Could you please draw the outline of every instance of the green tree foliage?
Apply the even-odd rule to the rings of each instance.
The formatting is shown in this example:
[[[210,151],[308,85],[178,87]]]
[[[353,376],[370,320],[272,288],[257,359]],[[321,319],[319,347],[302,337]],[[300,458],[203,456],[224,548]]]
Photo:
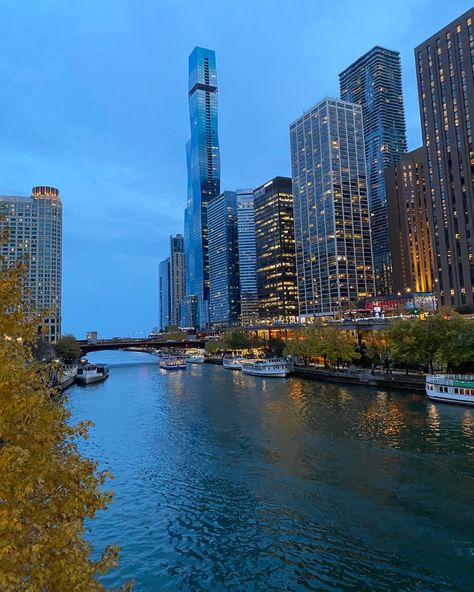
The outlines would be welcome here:
[[[285,350],[285,342],[281,339],[277,337],[269,339],[266,344],[267,349],[269,354],[273,357],[281,357]]]
[[[392,356],[395,361],[401,362],[407,367],[414,364],[421,365],[432,372],[436,370],[449,371],[474,371],[474,320],[462,316],[452,311],[448,316],[444,311],[437,314],[429,316],[426,320],[402,320],[393,324],[389,331],[389,343]]]
[[[82,354],[81,349],[77,340],[73,335],[67,335],[58,340],[58,341],[55,345],[55,351],[58,358],[64,363],[69,364],[76,362],[80,358]]]
[[[233,331],[226,332],[219,343],[221,350],[243,350],[252,349],[261,345],[261,342],[247,332],[242,330],[231,330]]]
[[[21,267],[7,268],[4,260],[0,259],[0,572],[0,591],[5,592],[90,592],[106,590],[95,577],[117,563],[118,548],[108,547],[99,561],[91,560],[91,546],[84,538],[84,521],[91,518],[110,503],[113,494],[101,490],[108,473],[97,471],[96,463],[81,456],[78,450],[78,441],[87,436],[88,422],[74,426],[69,423],[70,414],[63,403],[52,397],[48,385],[51,367],[36,360],[31,351],[36,338],[37,324],[30,321],[31,317],[22,300],[22,279],[24,271]]]
[[[317,326],[305,329],[297,334],[293,340],[289,342],[285,350],[286,355],[293,355],[307,358],[312,357],[322,357],[327,365],[333,366],[356,360],[361,356],[355,349],[355,343],[347,339],[347,332],[335,327],[317,325]]]

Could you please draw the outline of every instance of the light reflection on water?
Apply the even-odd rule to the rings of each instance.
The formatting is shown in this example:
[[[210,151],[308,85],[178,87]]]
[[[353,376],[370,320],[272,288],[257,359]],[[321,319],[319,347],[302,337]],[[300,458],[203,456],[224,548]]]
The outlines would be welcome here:
[[[432,404],[421,395],[317,383],[295,379],[263,379],[207,365],[194,365],[181,372],[160,371],[156,358],[143,354],[104,352],[89,358],[111,363],[110,379],[101,385],[71,389],[70,402],[75,419],[90,418],[97,424],[83,450],[114,473],[115,503],[90,524],[90,537],[99,549],[111,541],[123,546],[121,566],[103,579],[107,585],[116,586],[125,579],[135,577],[138,591],[173,590],[317,590],[470,591],[474,569],[474,516],[472,505],[474,482],[474,413],[470,409]]]

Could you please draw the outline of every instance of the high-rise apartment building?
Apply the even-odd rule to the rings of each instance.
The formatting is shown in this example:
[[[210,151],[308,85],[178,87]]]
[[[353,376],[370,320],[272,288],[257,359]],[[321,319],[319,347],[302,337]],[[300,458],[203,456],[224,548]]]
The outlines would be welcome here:
[[[165,331],[170,324],[171,311],[170,288],[170,257],[168,257],[159,263],[159,294],[160,316],[160,330]]]
[[[374,295],[374,282],[366,176],[364,142],[361,106],[336,99],[325,98],[290,125],[290,136],[293,183],[296,250],[299,306],[300,316],[332,315],[342,307]]]
[[[384,170],[388,212],[389,230],[389,239],[392,257],[393,271],[393,293],[422,292],[431,292],[433,288],[433,258],[426,179],[426,150],[422,147],[403,155],[398,164]]]
[[[27,265],[27,275],[24,287],[25,299],[31,304],[35,313],[46,312],[41,332],[44,338],[50,342],[55,342],[61,335],[62,235],[62,206],[58,189],[46,186],[38,186],[33,188],[31,197],[0,196],[0,229],[6,228],[8,232],[7,242],[0,245],[0,254],[4,257],[7,267],[23,260]]]
[[[181,323],[180,313],[181,303],[185,296],[185,266],[184,243],[184,238],[180,233],[174,236],[170,236],[170,325],[178,327]]]
[[[405,121],[402,88],[400,53],[376,46],[357,60],[339,75],[341,99],[362,105],[368,190],[376,288],[378,294],[389,294],[392,290],[390,251],[388,237],[387,207],[383,169],[398,162],[407,149]]]
[[[429,206],[433,235],[434,267],[435,282],[440,304],[467,310],[474,309],[474,190],[473,183],[474,151],[472,133],[472,119],[474,115],[474,77],[473,73],[474,35],[473,25],[474,9],[471,9],[421,44],[415,50],[415,57],[423,138],[427,153],[427,172],[429,183]]]
[[[209,202],[220,193],[220,159],[218,135],[218,122],[217,83],[215,51],[196,47],[189,57],[189,108],[191,137],[186,146],[188,178],[188,193],[185,220],[186,307],[188,322],[195,316],[197,325],[202,328],[209,324],[209,272],[207,207]],[[196,315],[191,314],[196,308]]]
[[[246,326],[253,325],[258,319],[258,300],[256,266],[256,249],[255,226],[254,203],[254,189],[242,189],[237,191],[237,218],[238,240],[239,274],[241,321],[241,325]]]
[[[291,322],[297,319],[298,313],[296,279],[294,230],[293,209],[293,199],[291,179],[284,177],[276,177],[255,190],[254,195],[254,208],[256,247],[256,264],[259,316],[260,320],[271,322]]]
[[[226,191],[214,198],[208,205],[208,230],[210,297],[210,322],[213,327],[218,328],[228,327],[238,324],[240,320],[239,262],[238,255],[237,212],[237,201],[236,192]]]

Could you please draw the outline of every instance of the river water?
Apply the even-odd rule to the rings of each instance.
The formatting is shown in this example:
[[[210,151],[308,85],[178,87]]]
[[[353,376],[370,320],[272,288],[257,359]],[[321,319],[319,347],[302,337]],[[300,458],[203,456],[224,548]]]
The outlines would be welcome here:
[[[345,387],[296,379],[261,379],[209,365],[196,365],[178,373],[159,370],[157,359],[145,353],[103,352],[91,355],[90,360],[110,363],[110,378],[103,384],[69,389],[69,399],[75,421],[88,418],[96,423],[81,450],[116,475],[110,486],[115,492],[114,504],[89,523],[88,536],[98,551],[111,542],[122,546],[120,566],[102,579],[110,587],[134,578],[137,592],[174,591],[396,591],[471,592],[474,588],[474,409],[430,403],[423,395],[404,392],[381,392],[373,388]]]

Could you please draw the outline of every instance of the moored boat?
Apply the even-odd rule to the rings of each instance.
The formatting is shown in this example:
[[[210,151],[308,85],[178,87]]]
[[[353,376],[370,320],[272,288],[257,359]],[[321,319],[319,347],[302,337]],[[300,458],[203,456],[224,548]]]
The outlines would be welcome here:
[[[84,384],[86,385],[95,383],[103,381],[108,377],[109,371],[109,367],[104,364],[99,364],[85,363],[77,369],[76,382],[80,384]]]
[[[202,364],[205,362],[205,358],[204,351],[202,350],[196,349],[194,350],[189,350],[187,351],[185,359],[187,363],[196,364]]]
[[[462,375],[453,374],[449,375],[428,375],[426,378],[426,393],[429,398],[434,401],[451,403],[474,406],[474,375]]]
[[[243,356],[237,355],[233,355],[231,356],[224,356],[223,359],[223,367],[227,369],[236,370],[242,370],[242,364],[244,360]]]
[[[274,358],[270,359],[260,359],[243,361],[242,366],[242,373],[250,375],[268,377],[286,377],[289,373],[289,366],[286,360],[281,358]]]
[[[160,360],[160,368],[167,370],[177,370],[186,369],[186,362],[184,357],[175,355],[164,354]]]

